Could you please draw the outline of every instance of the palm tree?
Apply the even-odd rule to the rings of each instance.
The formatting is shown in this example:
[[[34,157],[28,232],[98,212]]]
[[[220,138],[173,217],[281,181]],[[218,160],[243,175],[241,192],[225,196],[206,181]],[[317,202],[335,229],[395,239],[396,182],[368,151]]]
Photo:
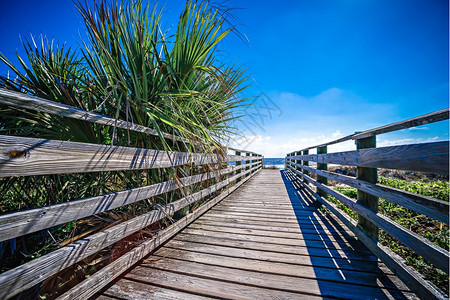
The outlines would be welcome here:
[[[84,22],[88,37],[76,50],[50,42],[43,38],[38,43],[33,39],[23,42],[26,58],[17,55],[23,72],[0,53],[0,60],[12,70],[17,77],[0,76],[0,87],[40,97],[153,128],[159,133],[154,137],[144,134],[27,110],[19,110],[1,105],[0,133],[4,134],[93,143],[121,145],[155,149],[222,153],[221,143],[236,132],[231,123],[245,105],[241,96],[246,80],[245,69],[236,65],[228,65],[218,60],[217,47],[224,38],[235,30],[228,21],[229,11],[205,2],[187,1],[180,17],[174,33],[167,32],[161,25],[164,12],[155,5],[143,4],[141,0],[124,2],[102,0],[91,6],[78,2],[76,6]],[[131,171],[8,178],[0,180],[0,194],[5,196],[10,204],[3,211],[44,205],[162,181],[183,174],[190,174],[199,171],[189,166],[168,170]],[[180,196],[175,191],[160,201],[169,201]],[[179,138],[175,141],[166,139],[163,133],[169,133]]]

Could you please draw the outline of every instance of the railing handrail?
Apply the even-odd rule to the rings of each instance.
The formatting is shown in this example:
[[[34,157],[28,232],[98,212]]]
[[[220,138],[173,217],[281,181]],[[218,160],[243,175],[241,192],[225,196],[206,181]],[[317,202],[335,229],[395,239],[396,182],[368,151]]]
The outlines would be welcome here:
[[[343,142],[351,140],[355,140],[369,137],[382,134],[423,125],[437,122],[449,119],[449,107],[441,110],[433,112],[416,117],[411,118],[397,122],[356,133],[325,143],[318,145],[305,148],[289,153],[288,152],[288,156],[293,153],[322,147]]]
[[[162,181],[160,177],[156,183],[70,201],[30,209],[11,212],[0,215],[0,242],[33,233],[75,220],[94,215],[180,189],[183,197],[164,206],[155,206],[153,210],[72,242],[41,257],[0,274],[0,298],[9,298],[39,283],[60,271],[90,256],[120,240],[166,217],[203,199],[210,200],[206,204],[164,230],[149,242],[145,242],[125,256],[112,263],[110,268],[124,270],[179,231],[207,208],[215,204],[256,174],[262,167],[262,156],[250,151],[234,149],[236,155],[205,153],[179,152],[44,139],[4,135],[0,135],[0,178],[18,176],[137,170],[172,168],[185,165],[200,166],[208,166],[205,171],[195,171],[193,175],[179,178],[174,173],[171,180]],[[57,115],[131,130],[157,136],[156,130],[51,101],[5,90],[0,88],[0,104],[24,108]],[[104,268],[81,284],[88,290],[82,291],[75,287],[76,291],[91,295],[107,284],[103,274],[110,269]],[[191,194],[185,192],[185,188],[198,183],[202,189]],[[181,140],[176,136],[163,134],[167,138]],[[72,293],[72,289],[60,297],[65,298]],[[108,273],[111,280],[119,275]],[[231,166],[226,162],[236,162],[236,166]],[[220,194],[210,199],[216,192]],[[98,282],[97,277],[103,279]]]
[[[157,130],[120,119],[116,119],[108,116],[97,113],[46,99],[8,90],[0,88],[0,104],[42,112],[48,113],[64,117],[105,125],[147,134],[155,136],[159,136]],[[186,140],[168,133],[162,133],[163,138],[180,141],[184,141]]]
[[[286,155],[286,168],[291,175],[305,188],[311,190],[317,200],[331,211],[353,231],[358,238],[414,291],[422,298],[434,298],[441,299],[445,297],[433,285],[428,283],[417,271],[405,265],[404,261],[388,248],[381,245],[377,242],[380,228],[439,269],[449,274],[450,252],[390,219],[378,213],[378,199],[381,198],[409,209],[449,225],[449,214],[450,206],[447,202],[424,196],[407,192],[381,185],[377,183],[377,169],[381,168],[417,171],[449,175],[449,142],[445,141],[385,147],[376,148],[376,135],[449,119],[449,108],[439,111],[350,135],[334,141],[292,152]],[[357,201],[333,189],[328,186],[328,179],[353,187],[358,190]],[[356,140],[356,150],[350,151],[327,153],[327,146],[348,140]],[[357,177],[347,176],[333,172],[329,172],[327,164],[347,165],[357,167]],[[327,195],[334,197],[347,207],[354,211],[359,217],[356,225],[349,215],[327,200]],[[308,165],[310,161],[317,162],[317,167],[313,168]],[[317,147],[317,154],[309,154],[309,150]],[[316,186],[318,192],[313,192],[308,184]],[[317,174],[317,180],[310,177],[309,173]]]

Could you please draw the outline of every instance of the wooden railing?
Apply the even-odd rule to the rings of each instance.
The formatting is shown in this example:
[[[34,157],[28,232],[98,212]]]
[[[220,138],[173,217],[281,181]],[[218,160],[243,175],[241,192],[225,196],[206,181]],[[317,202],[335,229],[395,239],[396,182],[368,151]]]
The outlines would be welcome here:
[[[286,169],[294,175],[304,187],[312,192],[311,186],[316,186],[315,198],[319,201],[351,229],[357,237],[419,296],[424,299],[444,298],[440,291],[427,281],[415,270],[406,264],[404,260],[392,251],[378,242],[379,228],[411,249],[441,270],[449,274],[449,252],[443,249],[427,239],[415,233],[383,215],[378,212],[378,199],[381,198],[442,222],[449,225],[449,203],[447,202],[377,184],[377,168],[409,170],[449,175],[449,141],[376,148],[376,135],[449,119],[449,109],[444,109],[436,112],[366,131],[353,134],[337,140],[289,153],[286,158]],[[358,190],[357,201],[335,190],[328,185],[328,179],[353,187]],[[354,139],[358,150],[334,153],[327,153],[327,146]],[[357,178],[328,171],[328,164],[346,165],[357,167]],[[357,222],[331,202],[326,199],[328,194],[358,214]],[[317,154],[309,154],[309,150],[317,148]],[[317,164],[316,168],[309,166],[309,161]],[[310,173],[317,174],[317,181],[311,177]]]
[[[0,299],[10,298],[42,282],[47,278],[154,223],[171,216],[176,212],[201,200],[211,199],[189,214],[159,232],[152,238],[143,242],[128,252],[62,295],[60,299],[87,299],[151,251],[163,243],[207,210],[236,189],[262,168],[262,156],[249,151],[233,149],[237,155],[223,155],[181,152],[170,152],[156,150],[40,139],[15,136],[0,135],[0,177],[21,176],[150,169],[171,168],[184,165],[197,166],[207,165],[211,171],[116,192],[29,209],[7,213],[0,215],[0,242],[5,241],[40,231],[62,224],[131,204],[176,190],[182,190],[183,197],[164,206],[156,205],[152,210],[91,235],[86,236],[36,259],[0,274]],[[156,130],[62,104],[0,89],[0,104],[13,107],[38,111],[100,124],[122,128],[152,135],[157,135]],[[200,183],[207,187],[193,194],[186,194],[186,187]],[[166,133],[165,138],[183,140]],[[236,162],[236,166],[232,166],[226,162]]]

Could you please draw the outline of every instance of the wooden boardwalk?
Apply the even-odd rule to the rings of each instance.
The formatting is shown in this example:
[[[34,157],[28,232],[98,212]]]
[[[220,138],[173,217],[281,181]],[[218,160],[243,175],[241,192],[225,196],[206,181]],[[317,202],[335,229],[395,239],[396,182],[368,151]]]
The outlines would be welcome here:
[[[381,299],[416,298],[383,264],[336,219],[329,214],[322,213],[309,193],[290,181],[290,173],[277,170],[263,170],[240,188],[150,255],[146,257],[97,295],[98,299],[198,299],[211,298],[246,299],[303,299],[324,298]]]

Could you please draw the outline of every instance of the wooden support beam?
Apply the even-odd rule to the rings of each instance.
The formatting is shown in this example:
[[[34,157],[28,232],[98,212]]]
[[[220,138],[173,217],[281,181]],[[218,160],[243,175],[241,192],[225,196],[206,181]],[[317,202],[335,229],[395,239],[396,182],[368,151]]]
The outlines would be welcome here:
[[[325,177],[317,175],[317,181],[326,185],[328,184],[328,179]],[[322,146],[324,147],[318,147],[317,150],[317,154],[327,154],[327,146]],[[325,163],[317,163],[317,169],[320,170],[328,170],[328,165]],[[323,191],[320,189],[318,189],[318,194],[323,197],[326,197],[327,193]]]
[[[322,163],[346,165],[361,167],[381,168],[392,169],[407,170],[449,175],[449,141],[440,141],[438,142],[424,143],[394,146],[362,149],[355,151],[347,151],[320,155],[316,154],[304,155],[297,157],[291,157],[294,159],[300,159]]]
[[[250,160],[246,160],[245,163],[247,165],[250,163]],[[246,154],[247,158],[248,157],[252,154],[248,152]],[[246,166],[245,169],[246,170],[250,169],[249,168],[249,166]],[[249,176],[248,174],[247,176]]]
[[[239,151],[235,151],[235,155],[237,156],[241,156],[241,152]],[[236,162],[236,166],[240,166],[242,162],[240,161],[236,161],[235,164]],[[241,179],[242,178],[238,178],[237,180],[236,178],[236,183],[238,183]],[[235,174],[237,174],[241,173],[241,172],[240,168]]]
[[[423,237],[404,227],[385,216],[376,213],[370,209],[351,198],[326,186],[296,170],[294,168],[290,168],[291,171],[302,177],[312,184],[323,190],[360,215],[364,216],[368,220],[379,227],[415,252],[446,273],[449,274],[449,265],[450,257],[449,252]],[[363,228],[360,225],[359,228]]]
[[[168,227],[160,231],[151,239],[147,240],[108,265],[62,295],[57,299],[88,299],[93,296],[110,282],[119,276],[129,268],[135,264],[153,250],[165,242],[188,225],[225,198],[252,177],[243,176],[242,181],[230,188],[225,190],[220,194],[180,220]]]
[[[346,225],[372,252],[374,254],[384,262],[398,277],[402,279],[404,283],[422,299],[447,299],[436,287],[424,279],[422,275],[407,265],[403,258],[401,258],[395,253],[388,248],[383,246],[358,227],[354,226],[351,217],[341,210],[334,204],[329,202],[324,198],[313,192],[307,185],[302,183],[305,188],[319,201],[326,207]]]
[[[356,188],[362,191],[366,192],[390,202],[397,204],[437,220],[443,223],[449,224],[449,216],[450,206],[448,202],[417,194],[377,184],[370,183],[366,181],[356,179],[353,177],[326,171],[319,170],[299,164],[291,164],[292,165],[304,169],[330,179]]]
[[[301,164],[301,160],[291,160],[290,162],[298,164]],[[294,154],[293,152],[294,156],[301,155],[301,152],[294,152]],[[300,171],[301,169],[298,167],[295,168]]]
[[[307,166],[309,166],[309,161],[307,160],[302,160],[302,165]],[[309,155],[309,150],[304,150],[303,152],[302,150],[302,155]],[[309,172],[304,170],[301,171],[306,175],[309,175]],[[303,180],[306,182],[306,181],[304,178]]]
[[[377,214],[378,211],[378,197],[372,195],[362,191],[358,189],[357,193],[357,197],[358,203],[368,208]],[[377,183],[377,168],[357,167],[357,179],[358,179],[372,183]],[[365,218],[358,214],[358,225],[362,227],[365,231],[377,240],[379,239],[379,228],[371,222]],[[357,150],[371,148],[376,148],[376,136],[369,137],[356,140],[356,144]]]

